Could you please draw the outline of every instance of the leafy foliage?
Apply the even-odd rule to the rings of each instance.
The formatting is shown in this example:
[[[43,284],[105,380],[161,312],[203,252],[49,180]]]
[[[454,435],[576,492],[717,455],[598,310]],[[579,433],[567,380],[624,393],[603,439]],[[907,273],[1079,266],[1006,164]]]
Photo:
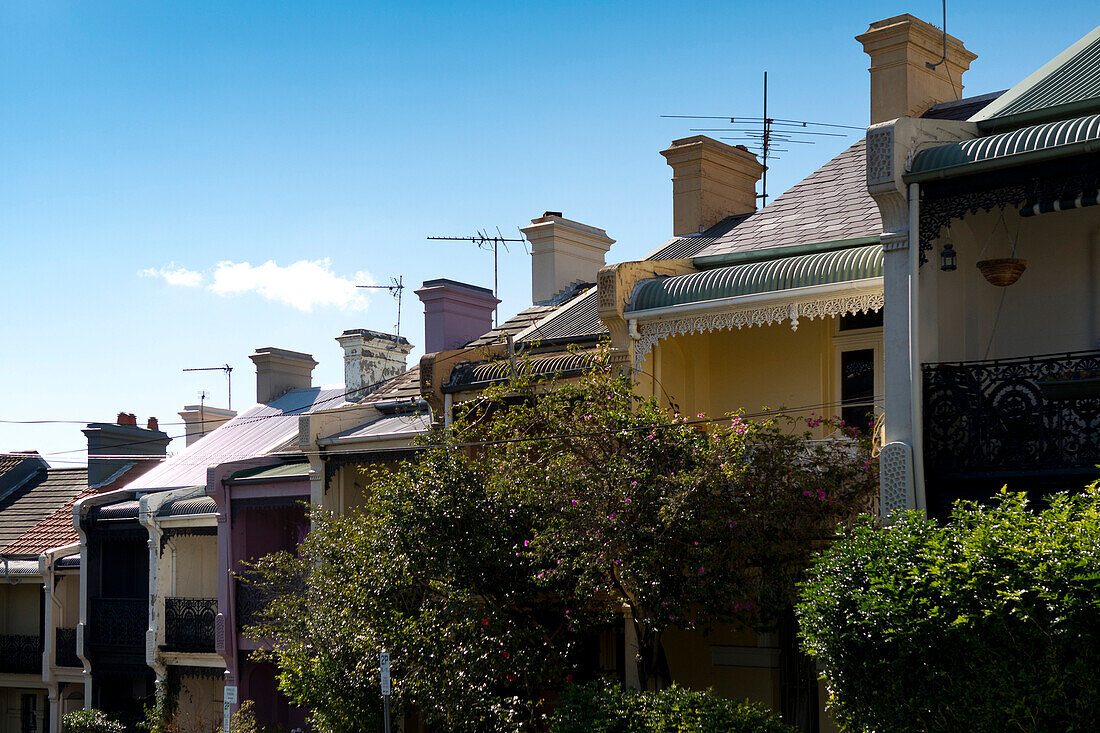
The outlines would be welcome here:
[[[760,705],[721,698],[707,692],[691,691],[674,685],[659,692],[640,692],[605,683],[598,682],[582,686],[569,686],[562,693],[551,722],[550,733],[793,733],[793,729],[783,724],[769,711]]]
[[[313,530],[296,555],[284,553],[263,560],[256,569],[273,601],[254,637],[272,639],[283,691],[311,710],[318,730],[364,731],[378,724],[378,650],[391,652],[395,703],[415,705],[432,723],[453,731],[512,731],[545,727],[547,695],[575,676],[579,680],[599,671],[581,659],[585,637],[621,620],[621,608],[628,608],[640,646],[639,677],[659,687],[660,635],[669,628],[704,630],[723,620],[766,627],[795,599],[795,587],[817,546],[832,537],[837,523],[869,505],[878,480],[865,446],[849,437],[812,442],[807,427],[782,418],[750,423],[736,416],[708,428],[634,396],[629,382],[601,366],[579,382],[548,387],[518,378],[467,403],[449,431],[431,434],[418,461],[369,476],[371,492],[362,511],[339,517],[313,512]]]
[[[798,609],[806,647],[819,659],[830,682],[834,713],[849,729],[872,731],[1093,731],[1100,702],[1100,491],[1096,483],[1081,495],[1055,495],[1043,511],[1030,510],[1025,495],[1002,492],[991,507],[960,502],[945,525],[913,514],[884,529],[865,522],[836,543],[813,568]]]
[[[66,733],[125,733],[125,727],[120,723],[110,720],[103,711],[92,709],[84,709],[69,712],[64,715],[62,721],[62,726]]]

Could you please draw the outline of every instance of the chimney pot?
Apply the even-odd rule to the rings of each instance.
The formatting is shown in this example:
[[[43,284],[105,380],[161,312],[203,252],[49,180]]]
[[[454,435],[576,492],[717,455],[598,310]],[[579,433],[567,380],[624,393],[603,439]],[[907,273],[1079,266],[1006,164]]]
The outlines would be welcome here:
[[[532,246],[532,300],[535,304],[550,302],[565,289],[578,282],[595,283],[598,270],[604,266],[606,255],[614,241],[601,229],[563,218],[559,212],[546,212],[542,217],[532,220],[530,225],[521,229]]]
[[[919,116],[936,104],[961,98],[963,74],[978,56],[965,48],[960,40],[947,35],[946,62],[931,70],[927,65],[939,62],[944,54],[944,35],[942,30],[909,14],[904,14],[872,23],[866,33],[856,37],[871,58],[870,125],[906,116]]]
[[[764,169],[754,154],[742,146],[732,146],[702,135],[698,135],[673,141],[670,147],[660,153],[673,169],[673,235],[679,236],[701,232],[732,215],[751,213],[757,209],[756,182],[761,178]]]
[[[158,421],[156,417],[148,417],[146,429],[151,430],[159,430]]]
[[[123,412],[119,412],[116,419],[116,424],[121,425],[126,425],[128,417],[127,413]]]
[[[490,289],[442,278],[425,281],[416,293],[425,306],[425,353],[431,353],[460,348],[470,341],[479,337],[491,330],[493,310],[499,302]]]
[[[257,372],[257,403],[268,403],[295,389],[309,388],[311,384],[311,374],[317,363],[309,354],[270,347],[258,348],[249,358],[255,363]]]
[[[344,351],[345,380],[346,400],[357,401],[371,392],[383,383],[405,372],[407,356],[413,347],[404,337],[363,329],[345,330],[337,339]]]

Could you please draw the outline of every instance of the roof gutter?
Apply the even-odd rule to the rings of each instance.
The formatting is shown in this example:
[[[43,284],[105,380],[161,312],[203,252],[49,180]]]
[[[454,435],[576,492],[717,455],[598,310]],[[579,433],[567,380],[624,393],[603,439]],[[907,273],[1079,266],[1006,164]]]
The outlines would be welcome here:
[[[694,266],[701,270],[716,269],[720,267],[761,262],[790,257],[878,244],[881,240],[878,235],[814,243],[792,245],[765,249],[701,256],[693,259]]]
[[[631,320],[641,323],[690,315],[758,307],[774,303],[807,301],[829,296],[879,291],[883,289],[883,277],[875,277],[856,280],[786,289],[718,299],[700,301],[653,309],[627,312],[625,315]]]
[[[1008,169],[1031,164],[1049,162],[1091,153],[1100,152],[1100,138],[1011,155],[954,165],[916,173],[910,173],[903,176],[905,183],[924,183]]]

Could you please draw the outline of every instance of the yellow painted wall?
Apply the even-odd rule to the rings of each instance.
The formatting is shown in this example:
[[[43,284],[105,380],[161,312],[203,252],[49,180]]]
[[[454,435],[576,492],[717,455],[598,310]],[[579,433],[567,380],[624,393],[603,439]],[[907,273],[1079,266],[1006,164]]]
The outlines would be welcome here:
[[[57,620],[57,626],[67,628],[75,628],[79,620],[79,575],[75,574],[58,576],[59,580],[55,585],[54,596],[61,606],[61,615]]]
[[[41,585],[37,583],[0,584],[0,634],[39,636],[40,628]]]
[[[175,551],[175,589],[164,589],[166,595],[184,598],[216,598],[218,573],[217,566],[217,541],[215,536],[185,536],[173,536],[169,542]]]
[[[221,729],[224,688],[224,681],[199,677],[184,677],[181,681],[176,722],[180,733],[207,733]]]
[[[998,212],[982,213],[952,222],[949,238],[958,254],[958,270],[944,273],[939,268],[943,239],[936,242],[928,264],[921,268],[921,361],[950,361],[1000,358],[1097,348],[1100,344],[1100,206],[1021,219],[1013,209],[1006,210],[1007,237]],[[978,260],[1007,257],[1011,254],[1009,239],[1017,239],[1016,257],[1028,260],[1029,266],[1017,282],[1005,288],[990,285],[975,267]]]
[[[764,704],[773,709],[777,709],[779,704],[778,694],[779,682],[778,670],[717,667],[712,663],[711,645],[733,645],[754,646],[758,643],[756,634],[749,632],[734,632],[728,629],[717,628],[709,635],[685,631],[670,631],[663,635],[663,645],[671,676],[678,684],[697,690],[712,689],[721,696],[737,699],[747,699]]]
[[[0,733],[22,733],[22,704],[24,695],[34,695],[35,699],[36,725],[36,731],[45,731],[48,712],[44,690],[10,688],[8,689],[0,689]]]

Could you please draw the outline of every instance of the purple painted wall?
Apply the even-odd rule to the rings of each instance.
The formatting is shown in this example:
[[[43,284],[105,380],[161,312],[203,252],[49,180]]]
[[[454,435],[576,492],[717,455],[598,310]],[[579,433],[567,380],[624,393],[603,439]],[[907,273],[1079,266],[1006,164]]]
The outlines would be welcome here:
[[[500,302],[489,289],[446,279],[435,279],[424,282],[422,288],[416,291],[425,308],[425,352],[430,353],[461,348],[467,343],[491,330],[494,307]]]

